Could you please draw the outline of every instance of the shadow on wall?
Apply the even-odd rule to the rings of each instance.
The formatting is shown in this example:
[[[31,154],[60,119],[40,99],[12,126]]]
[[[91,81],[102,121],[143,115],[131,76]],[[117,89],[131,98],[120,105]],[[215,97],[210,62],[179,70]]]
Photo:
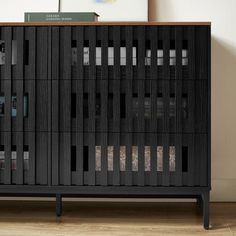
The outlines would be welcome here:
[[[157,6],[157,1],[155,0],[148,0],[148,8],[149,6],[148,13],[148,20],[151,21],[157,21],[157,10],[156,12]]]
[[[212,178],[233,178],[236,164],[235,155],[236,116],[236,112],[234,108],[236,99],[236,47],[213,36],[212,37]]]
[[[171,12],[171,11],[173,7],[170,1],[161,1],[161,2],[157,0],[148,0],[148,5],[149,9],[148,13],[149,13],[148,17],[149,21],[159,21],[160,16],[166,18],[168,18],[168,16],[172,15]],[[166,10],[166,13],[162,11],[163,9]],[[172,19],[168,21],[174,21]],[[169,20],[165,20],[167,21]],[[163,12],[160,12],[161,11]],[[168,15],[165,15],[166,14]]]

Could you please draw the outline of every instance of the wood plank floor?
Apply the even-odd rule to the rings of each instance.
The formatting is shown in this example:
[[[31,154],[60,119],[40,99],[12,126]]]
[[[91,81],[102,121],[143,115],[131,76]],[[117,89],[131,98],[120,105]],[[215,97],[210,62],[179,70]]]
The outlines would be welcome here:
[[[189,235],[236,236],[236,203],[211,203],[210,212],[211,230],[205,231],[202,227],[202,219],[198,209],[194,203],[155,203],[105,202],[63,202],[63,215],[60,219],[55,216],[55,202],[25,201],[0,201],[0,236],[36,236],[41,235],[45,236],[84,235],[100,235],[104,236],[125,235],[125,236],[142,235],[148,236],[171,235],[180,236]]]

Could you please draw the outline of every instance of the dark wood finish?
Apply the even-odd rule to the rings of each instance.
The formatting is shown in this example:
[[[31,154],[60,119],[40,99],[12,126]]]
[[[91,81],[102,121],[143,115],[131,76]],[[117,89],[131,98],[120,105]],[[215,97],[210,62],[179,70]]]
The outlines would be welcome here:
[[[151,75],[151,79],[150,83],[151,87],[150,90],[151,96],[150,94],[151,104],[151,126],[150,124],[151,130],[153,131],[157,130],[157,121],[156,117],[157,111],[157,94],[158,96],[157,90],[158,90],[157,86],[157,82],[156,80],[158,79],[157,74],[157,59],[158,39],[158,31],[157,27],[152,26],[150,30],[151,45],[151,70],[150,68]],[[151,143],[151,150],[150,148],[151,154],[151,166],[150,185],[152,186],[156,186],[157,184],[157,157],[156,159],[157,151],[157,135],[156,131],[151,133],[151,140],[150,145]]]
[[[120,142],[121,116],[121,112],[120,108],[121,104],[120,102],[121,96],[121,92],[120,94],[121,89],[120,74],[121,76],[120,67],[120,37],[121,39],[120,30],[120,26],[115,26],[113,27],[112,28],[112,35],[114,47],[114,68],[113,95],[113,120],[114,124],[113,128],[114,134],[114,154],[113,159],[114,157],[113,164],[114,162],[113,171],[113,185],[120,185]]]
[[[11,105],[12,87],[12,83],[11,72],[12,74],[11,59],[12,49],[11,45],[12,33],[12,29],[11,27],[7,27],[5,28],[1,28],[2,34],[6,42],[6,55],[5,76],[4,80],[5,79],[4,83],[5,82],[4,86],[6,103],[5,104],[5,113],[6,113],[4,118],[5,130],[4,137],[5,157],[5,161],[4,180],[4,184],[11,184],[11,146],[12,141],[11,132],[12,128],[11,119]]]
[[[36,27],[30,27],[28,29],[29,51],[29,69],[30,73],[29,88],[29,101],[31,101],[31,103],[29,103],[29,130],[33,132],[29,132],[29,153],[30,157],[29,162],[29,184],[30,184],[34,185],[36,181],[35,180],[36,175],[35,171],[36,163],[36,133],[35,135],[36,127],[36,110],[35,106],[36,100],[35,96],[36,88],[36,35]]]
[[[16,76],[16,95],[17,99],[16,108],[17,112],[16,113],[17,118],[16,121],[16,127],[18,132],[16,134],[16,184],[23,184],[23,163],[24,165],[23,156],[23,132],[22,132],[24,127],[23,120],[23,109],[24,111],[23,104],[23,94],[24,96],[23,87],[23,82],[24,84],[23,75],[23,64],[24,60],[23,55],[24,51],[24,29],[25,28],[21,27],[16,28],[17,51],[17,55]]]
[[[60,170],[59,167],[59,140],[60,142],[59,135],[59,108],[58,104],[59,98],[59,73],[60,75],[59,68],[60,68],[59,61],[59,56],[60,48],[59,41],[60,43],[59,36],[59,27],[52,27],[52,40],[53,44],[52,51],[52,104],[53,102],[51,114],[52,112],[52,161],[53,165],[52,172],[52,185],[58,185],[60,180],[59,175]]]
[[[101,135],[101,185],[108,185],[108,174],[107,176],[108,168],[108,129],[109,131],[108,122],[108,78],[108,27],[106,26],[103,26],[98,28],[101,32],[101,48],[102,52],[101,54],[102,58],[101,79],[100,83],[101,89],[100,97],[101,99],[101,129],[103,133]]]
[[[182,122],[183,117],[182,114],[182,90],[183,92],[182,83],[182,78],[183,74],[182,67],[182,52],[183,44],[182,46],[183,34],[183,28],[184,27],[180,26],[175,28],[175,35],[176,57],[176,72],[175,70],[177,80],[175,90],[176,113],[176,119],[175,128],[176,128],[175,132],[176,132],[175,136],[176,158],[176,166],[175,185],[177,186],[181,186],[183,182],[182,181],[183,176],[182,171],[182,129],[183,131]]]
[[[144,157],[145,159],[144,144],[144,135],[145,125],[144,114],[145,110],[144,108],[145,102],[144,98],[145,94],[145,47],[142,45],[145,45],[145,38],[146,34],[144,26],[139,26],[137,29],[137,36],[138,40],[137,53],[138,53],[137,57],[138,63],[137,61],[138,71],[138,104],[139,108],[138,113],[138,126],[141,131],[139,135],[138,142],[137,141],[138,147],[138,185],[140,186],[144,186],[145,181],[144,170],[145,166],[145,162]]]
[[[88,97],[88,111],[89,119],[88,117],[89,131],[89,135],[88,162],[88,169],[89,175],[88,184],[91,185],[96,185],[95,164],[95,150],[96,142],[95,138],[96,126],[96,117],[95,119],[96,113],[96,60],[96,26],[92,26],[88,28],[89,54],[89,66]]]
[[[76,146],[76,151],[77,149],[76,158],[76,169],[77,173],[76,182],[77,185],[83,185],[84,181],[84,170],[83,168],[84,164],[83,155],[84,137],[83,133],[84,129],[84,120],[83,105],[84,83],[83,79],[84,79],[83,61],[83,57],[79,55],[83,55],[84,33],[84,28],[80,26],[79,26],[75,28],[75,35],[77,42],[77,63],[78,63],[76,72],[77,74],[78,82],[76,88],[77,92],[78,91],[77,95],[76,106],[76,118],[77,128],[76,139],[77,137]]]
[[[147,196],[194,196],[201,202],[204,218],[204,227],[208,229],[209,221],[208,203],[211,185],[210,174],[211,159],[210,132],[211,105],[210,96],[210,22],[131,22],[100,22],[96,23],[47,24],[35,23],[0,23],[0,39],[5,41],[5,62],[0,67],[0,96],[4,96],[4,111],[0,118],[0,136],[1,154],[4,158],[4,166],[0,171],[0,194],[30,194],[57,195],[57,214],[61,212],[61,195],[100,196]],[[12,116],[12,96],[16,96],[16,116]],[[12,65],[12,52],[16,50],[16,65]],[[16,40],[17,48],[13,48],[12,40]],[[101,49],[101,61],[96,57]],[[16,165],[12,159],[16,151]],[[84,47],[87,51],[88,57],[84,56]],[[23,98],[28,96],[28,102]]]
[[[132,109],[133,89],[132,91],[133,83],[133,74],[132,57],[133,35],[133,29],[130,25],[125,28],[126,40],[126,54],[127,52],[126,59],[126,78],[127,80],[126,85],[126,89],[124,94],[125,96],[125,101],[126,105],[125,110],[125,124],[127,133],[126,136],[126,143],[125,141],[126,147],[126,185],[128,186],[132,186],[133,184],[132,162],[132,147],[133,141],[132,143],[133,122],[133,116],[131,112],[129,112],[133,110]]]

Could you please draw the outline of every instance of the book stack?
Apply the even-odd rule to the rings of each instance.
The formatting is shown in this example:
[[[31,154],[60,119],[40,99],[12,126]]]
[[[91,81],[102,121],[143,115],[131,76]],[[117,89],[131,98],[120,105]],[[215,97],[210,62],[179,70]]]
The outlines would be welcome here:
[[[25,23],[26,22],[97,22],[98,20],[99,15],[97,13],[93,12],[26,12],[24,16]]]

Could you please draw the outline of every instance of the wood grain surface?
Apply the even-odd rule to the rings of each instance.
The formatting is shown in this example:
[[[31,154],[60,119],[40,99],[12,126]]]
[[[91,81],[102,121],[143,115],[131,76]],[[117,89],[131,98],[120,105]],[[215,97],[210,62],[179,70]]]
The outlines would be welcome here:
[[[25,236],[29,235],[34,236],[42,235],[46,236],[77,235],[100,235],[104,236],[109,235],[124,235],[128,236],[139,235],[173,235],[177,236],[192,235],[231,236],[236,235],[236,203],[211,203],[210,212],[210,221],[211,227],[209,231],[205,231],[202,226],[202,218],[197,208],[195,203],[148,203],[142,202],[138,203],[124,202],[63,202],[63,213],[61,218],[56,218],[55,213],[55,202],[25,201],[0,201],[0,235],[8,236],[12,235]]]
[[[51,26],[49,25],[56,26],[65,26],[63,25],[70,26],[90,25],[135,25],[211,25],[211,22],[180,22],[182,21],[176,22],[163,22],[151,21],[147,22],[139,21],[133,22],[135,21],[125,22],[118,22],[120,21],[110,22],[106,21],[104,22],[69,22],[65,23],[61,22],[26,22],[28,23],[20,22],[0,22],[0,26]]]

